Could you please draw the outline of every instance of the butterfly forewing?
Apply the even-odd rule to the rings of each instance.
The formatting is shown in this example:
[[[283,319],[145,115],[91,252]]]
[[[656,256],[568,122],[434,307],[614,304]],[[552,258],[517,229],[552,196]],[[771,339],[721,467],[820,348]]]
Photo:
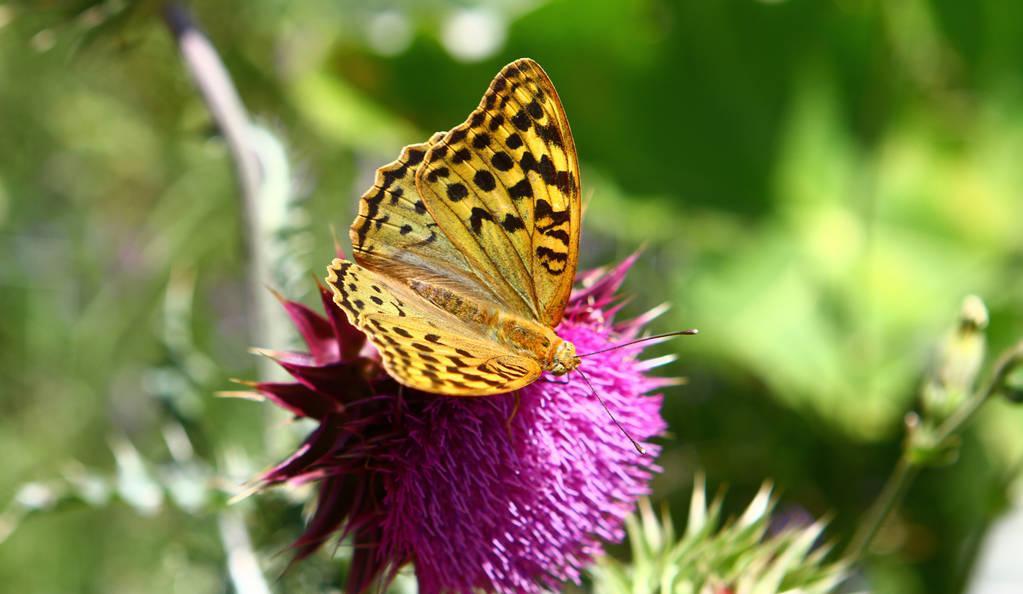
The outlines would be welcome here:
[[[399,279],[418,278],[425,281],[441,283],[480,299],[495,302],[501,298],[488,288],[499,283],[485,281],[471,268],[461,252],[454,247],[429,213],[416,189],[415,176],[429,147],[444,134],[436,133],[428,142],[405,147],[397,160],[378,169],[374,185],[360,198],[359,213],[349,230],[355,260],[361,265]]]
[[[488,278],[500,278],[516,298],[502,304],[512,311],[521,311],[551,327],[557,326],[570,293],[577,262],[580,215],[579,173],[574,141],[558,95],[548,77],[535,62],[523,58],[505,67],[495,78],[478,107],[466,122],[450,131],[430,148],[415,178],[419,194],[436,223],[474,270],[485,271]]]
[[[327,282],[334,294],[334,301],[358,327],[368,334],[380,353],[385,366],[389,373],[405,385],[426,391],[456,396],[469,396],[499,394],[520,388],[534,381],[542,372],[537,361],[516,354],[506,347],[481,335],[478,331],[430,304],[405,286],[353,262],[336,259],[328,270]]]

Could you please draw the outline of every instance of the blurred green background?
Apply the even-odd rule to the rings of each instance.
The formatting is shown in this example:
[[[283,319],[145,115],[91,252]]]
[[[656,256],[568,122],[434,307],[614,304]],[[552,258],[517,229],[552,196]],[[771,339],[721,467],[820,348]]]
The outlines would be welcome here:
[[[672,426],[654,496],[683,515],[695,471],[703,469],[712,485],[730,485],[729,503],[739,509],[765,478],[776,481],[786,510],[833,516],[830,537],[844,543],[898,457],[902,415],[913,405],[933,346],[954,323],[963,297],[975,292],[991,309],[990,351],[1005,347],[1023,332],[1023,4],[998,0],[793,0],[393,2],[232,0],[190,7],[220,52],[250,112],[290,160],[273,171],[287,200],[270,206],[272,224],[260,239],[273,262],[275,288],[307,303],[332,254],[330,224],[344,231],[374,168],[394,158],[402,146],[462,122],[501,65],[524,55],[540,61],[558,87],[577,141],[588,203],[582,243],[582,266],[608,264],[645,244],[646,250],[627,285],[633,314],[667,301],[672,312],[654,325],[657,332],[696,325],[702,334],[651,349],[681,356],[666,372],[689,377],[689,385],[666,392],[665,414]],[[281,552],[301,528],[301,493],[257,496],[225,514],[217,485],[236,485],[287,453],[308,427],[287,427],[262,404],[212,397],[235,377],[255,378],[261,371],[248,346],[287,348],[296,337],[267,329],[257,335],[246,275],[245,227],[229,155],[185,70],[155,1],[0,3],[0,452],[0,507],[16,502],[0,519],[0,585],[8,592],[232,592],[223,543],[247,523],[253,548],[278,591],[315,591],[337,583],[338,564],[324,554],[274,582],[288,559]],[[1023,455],[1023,411],[995,401],[968,431],[958,464],[924,472],[880,540],[859,582],[892,594],[963,592],[987,528],[1010,503]]]

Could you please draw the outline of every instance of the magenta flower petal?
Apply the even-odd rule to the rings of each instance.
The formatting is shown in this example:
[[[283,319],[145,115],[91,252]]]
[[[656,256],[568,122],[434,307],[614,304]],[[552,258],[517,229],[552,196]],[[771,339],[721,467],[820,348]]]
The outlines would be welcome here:
[[[317,364],[321,364],[338,361],[341,357],[339,340],[334,327],[330,322],[301,303],[289,301],[278,295],[280,301],[309,349],[311,355]]]
[[[285,301],[285,305],[310,348],[310,356],[277,353],[276,360],[296,378],[295,384],[258,384],[267,397],[295,414],[315,419],[321,424],[295,454],[262,476],[266,483],[320,481],[317,511],[296,545],[296,558],[304,557],[335,535],[352,537],[355,546],[347,591],[363,592],[377,579],[389,580],[400,566],[412,561],[421,592],[540,592],[580,578],[583,568],[602,552],[602,543],[621,541],[623,520],[640,496],[648,493],[658,446],[647,443],[666,430],[660,414],[661,397],[647,394],[671,381],[646,375],[651,366],[638,359],[642,344],[585,357],[581,368],[623,427],[637,440],[646,444],[647,455],[640,455],[616,427],[578,374],[540,379],[515,394],[477,398],[450,398],[402,388],[382,370],[374,350],[365,346],[365,339],[324,295],[327,318]],[[598,351],[635,336],[651,316],[615,324],[613,317],[621,303],[616,294],[634,260],[634,255],[613,269],[581,275],[584,287],[574,293],[557,332],[584,353]],[[327,344],[330,329],[337,347]]]
[[[318,289],[323,307],[327,315],[327,319],[334,331],[334,337],[340,351],[340,360],[350,360],[358,355],[366,343],[366,336],[347,320],[346,315],[334,304],[332,292],[318,283]]]
[[[339,412],[340,408],[339,404],[329,396],[316,391],[300,383],[285,383],[263,382],[254,385],[256,389],[263,395],[279,406],[287,410],[298,417],[307,417],[322,421],[328,414]]]

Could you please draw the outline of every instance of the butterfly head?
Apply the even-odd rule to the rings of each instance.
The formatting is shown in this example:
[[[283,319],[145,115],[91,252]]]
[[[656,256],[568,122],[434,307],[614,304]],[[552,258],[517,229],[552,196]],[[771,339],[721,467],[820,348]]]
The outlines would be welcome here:
[[[581,360],[577,353],[573,343],[566,341],[560,341],[555,350],[553,358],[548,371],[556,376],[560,376],[576,369],[581,364]]]

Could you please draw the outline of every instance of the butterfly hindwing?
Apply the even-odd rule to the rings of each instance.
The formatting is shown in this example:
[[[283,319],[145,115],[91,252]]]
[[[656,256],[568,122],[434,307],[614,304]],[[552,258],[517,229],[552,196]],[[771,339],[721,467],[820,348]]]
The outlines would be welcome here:
[[[482,337],[453,332],[450,327],[439,327],[426,323],[382,314],[367,316],[364,330],[370,335],[381,354],[386,370],[404,385],[426,391],[455,396],[480,396],[504,393],[524,387],[537,379],[543,373],[536,360],[515,354],[497,343]]]
[[[438,226],[471,266],[502,285],[503,306],[554,327],[559,323],[571,289],[577,262],[580,219],[579,170],[573,138],[561,102],[549,78],[535,62],[524,58],[506,66],[494,79],[480,104],[466,122],[454,128],[429,148],[416,175],[416,187],[425,205]]]
[[[542,372],[537,360],[516,354],[506,347],[479,334],[479,330],[464,324],[456,318],[432,305],[403,284],[353,262],[336,259],[328,269],[327,283],[334,295],[334,301],[346,314],[351,322],[367,333],[379,351],[388,372],[404,385],[426,391],[456,396],[474,396],[504,393],[532,383]]]
[[[361,328],[365,323],[365,317],[371,315],[392,315],[396,317],[422,316],[425,320],[428,316],[428,308],[416,303],[423,300],[409,288],[401,283],[347,260],[335,259],[328,268],[327,284],[333,294],[334,301],[347,315],[351,323]],[[438,314],[447,315],[443,311]]]

